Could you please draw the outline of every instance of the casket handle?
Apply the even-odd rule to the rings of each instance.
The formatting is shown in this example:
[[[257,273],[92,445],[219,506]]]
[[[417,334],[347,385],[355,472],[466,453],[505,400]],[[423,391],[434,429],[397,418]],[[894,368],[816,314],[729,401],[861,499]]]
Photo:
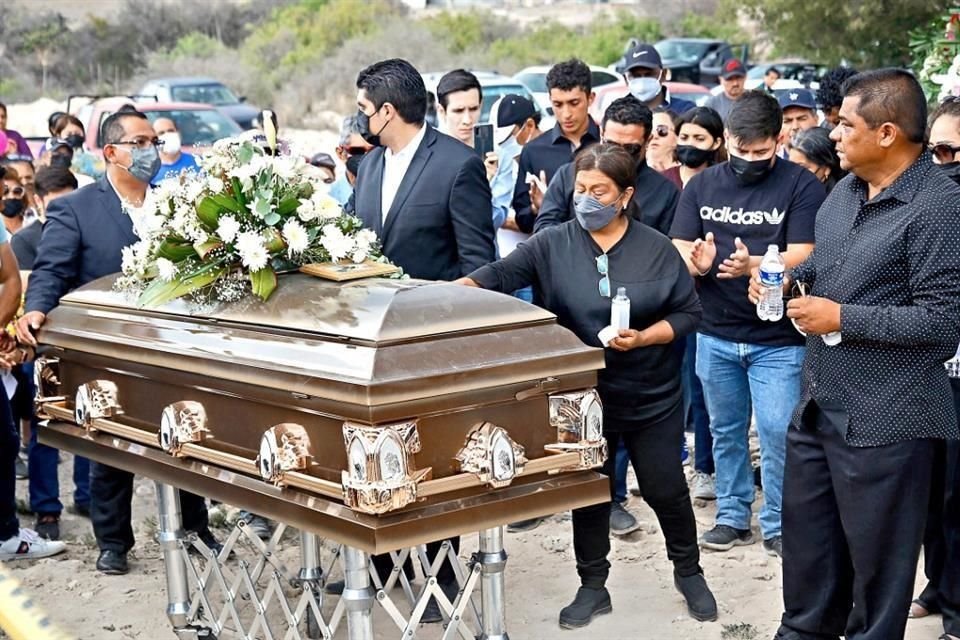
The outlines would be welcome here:
[[[555,377],[548,377],[538,381],[533,388],[520,391],[515,394],[515,399],[519,401],[559,390],[560,386],[560,380]]]

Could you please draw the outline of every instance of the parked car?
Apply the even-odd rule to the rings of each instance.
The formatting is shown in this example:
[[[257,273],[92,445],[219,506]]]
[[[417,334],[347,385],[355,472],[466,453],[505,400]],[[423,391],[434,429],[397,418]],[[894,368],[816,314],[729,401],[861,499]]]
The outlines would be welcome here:
[[[671,98],[680,98],[701,105],[711,96],[710,90],[701,85],[678,82],[665,82],[664,86],[668,89]],[[590,114],[599,125],[601,121],[606,108],[615,100],[628,94],[626,86],[612,86],[603,87],[595,91],[595,99],[590,109]]]
[[[145,102],[135,104],[129,97],[122,96],[98,99],[80,108],[75,115],[85,124],[86,140],[86,147],[93,152],[102,153],[101,125],[105,119],[125,105],[132,105],[147,116],[151,122],[163,117],[172,119],[176,124],[181,135],[184,150],[189,152],[197,148],[207,147],[220,139],[238,135],[244,131],[237,123],[216,108],[206,104],[179,102]]]
[[[532,100],[536,106],[540,104],[526,86],[513,78],[501,75],[494,72],[471,71],[478,79],[482,88],[482,96],[481,113],[477,124],[488,123],[492,106],[499,98],[509,94],[516,94]],[[435,128],[438,124],[436,109],[436,86],[446,72],[433,72],[422,75],[428,94],[427,121]],[[542,116],[546,116],[544,109],[540,107]],[[546,124],[542,117],[541,128]]]
[[[682,82],[711,86],[719,82],[718,78],[724,63],[731,59],[740,59],[746,66],[748,57],[748,45],[733,45],[721,40],[689,38],[668,38],[654,44],[662,60],[663,68],[669,70],[669,81]]]
[[[816,89],[819,85],[819,79],[829,70],[829,66],[813,63],[800,59],[794,59],[759,63],[748,69],[745,87],[749,89],[757,88],[763,83],[763,79],[768,69],[774,66],[780,73],[780,77],[774,87],[775,90],[805,87]]]
[[[252,129],[259,126],[260,109],[246,103],[245,95],[238,97],[222,83],[212,78],[204,77],[173,77],[149,80],[139,91],[138,103],[154,99],[158,102],[184,102],[208,104],[216,107],[234,120],[244,129]]]
[[[512,77],[519,81],[527,87],[537,100],[542,110],[547,113],[552,114],[552,108],[546,83],[546,76],[551,66],[534,66],[523,69]],[[627,86],[622,75],[603,67],[591,65],[591,83],[594,91],[610,87],[618,87],[625,90]]]

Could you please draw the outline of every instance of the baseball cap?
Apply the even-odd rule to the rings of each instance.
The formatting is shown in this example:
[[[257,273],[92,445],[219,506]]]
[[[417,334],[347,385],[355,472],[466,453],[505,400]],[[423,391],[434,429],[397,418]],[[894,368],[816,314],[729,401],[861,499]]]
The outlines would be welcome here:
[[[644,43],[639,43],[627,51],[625,55],[625,63],[624,70],[628,71],[634,68],[641,67],[651,69],[662,68],[662,61],[660,55],[652,45]]]
[[[494,142],[498,145],[506,141],[516,125],[521,125],[529,118],[534,117],[537,113],[537,109],[531,100],[517,94],[508,94],[499,99],[491,108],[490,121],[494,126]]]
[[[816,102],[813,94],[810,90],[804,89],[791,89],[780,93],[778,99],[781,109],[786,109],[790,107],[800,107],[810,109],[816,109]]]
[[[321,152],[314,155],[309,161],[312,166],[319,167],[328,168],[332,170],[336,169],[336,163],[332,157],[327,153]]]
[[[721,74],[720,74],[723,79],[727,79],[746,76],[746,70],[742,62],[738,59],[730,59],[724,63]]]

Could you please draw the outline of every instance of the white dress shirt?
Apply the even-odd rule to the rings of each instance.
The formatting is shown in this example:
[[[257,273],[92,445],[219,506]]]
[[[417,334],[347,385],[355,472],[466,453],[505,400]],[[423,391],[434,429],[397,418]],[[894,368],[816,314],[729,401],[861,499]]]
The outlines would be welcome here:
[[[384,154],[384,166],[381,193],[382,221],[385,222],[401,183],[411,163],[413,157],[424,137],[427,125],[425,123],[411,141],[400,152],[394,153],[388,147]]]

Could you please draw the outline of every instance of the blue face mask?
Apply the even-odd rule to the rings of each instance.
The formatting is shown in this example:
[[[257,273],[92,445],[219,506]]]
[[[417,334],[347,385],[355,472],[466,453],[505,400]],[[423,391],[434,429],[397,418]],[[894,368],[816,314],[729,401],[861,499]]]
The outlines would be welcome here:
[[[619,210],[618,200],[609,205],[604,205],[595,198],[585,193],[574,193],[573,200],[575,212],[579,224],[587,231],[596,231],[605,227],[615,219]]]
[[[133,147],[129,149],[132,161],[130,167],[122,167],[129,172],[132,177],[145,184],[149,184],[158,173],[161,167],[161,160],[157,147],[151,144],[146,148]]]

